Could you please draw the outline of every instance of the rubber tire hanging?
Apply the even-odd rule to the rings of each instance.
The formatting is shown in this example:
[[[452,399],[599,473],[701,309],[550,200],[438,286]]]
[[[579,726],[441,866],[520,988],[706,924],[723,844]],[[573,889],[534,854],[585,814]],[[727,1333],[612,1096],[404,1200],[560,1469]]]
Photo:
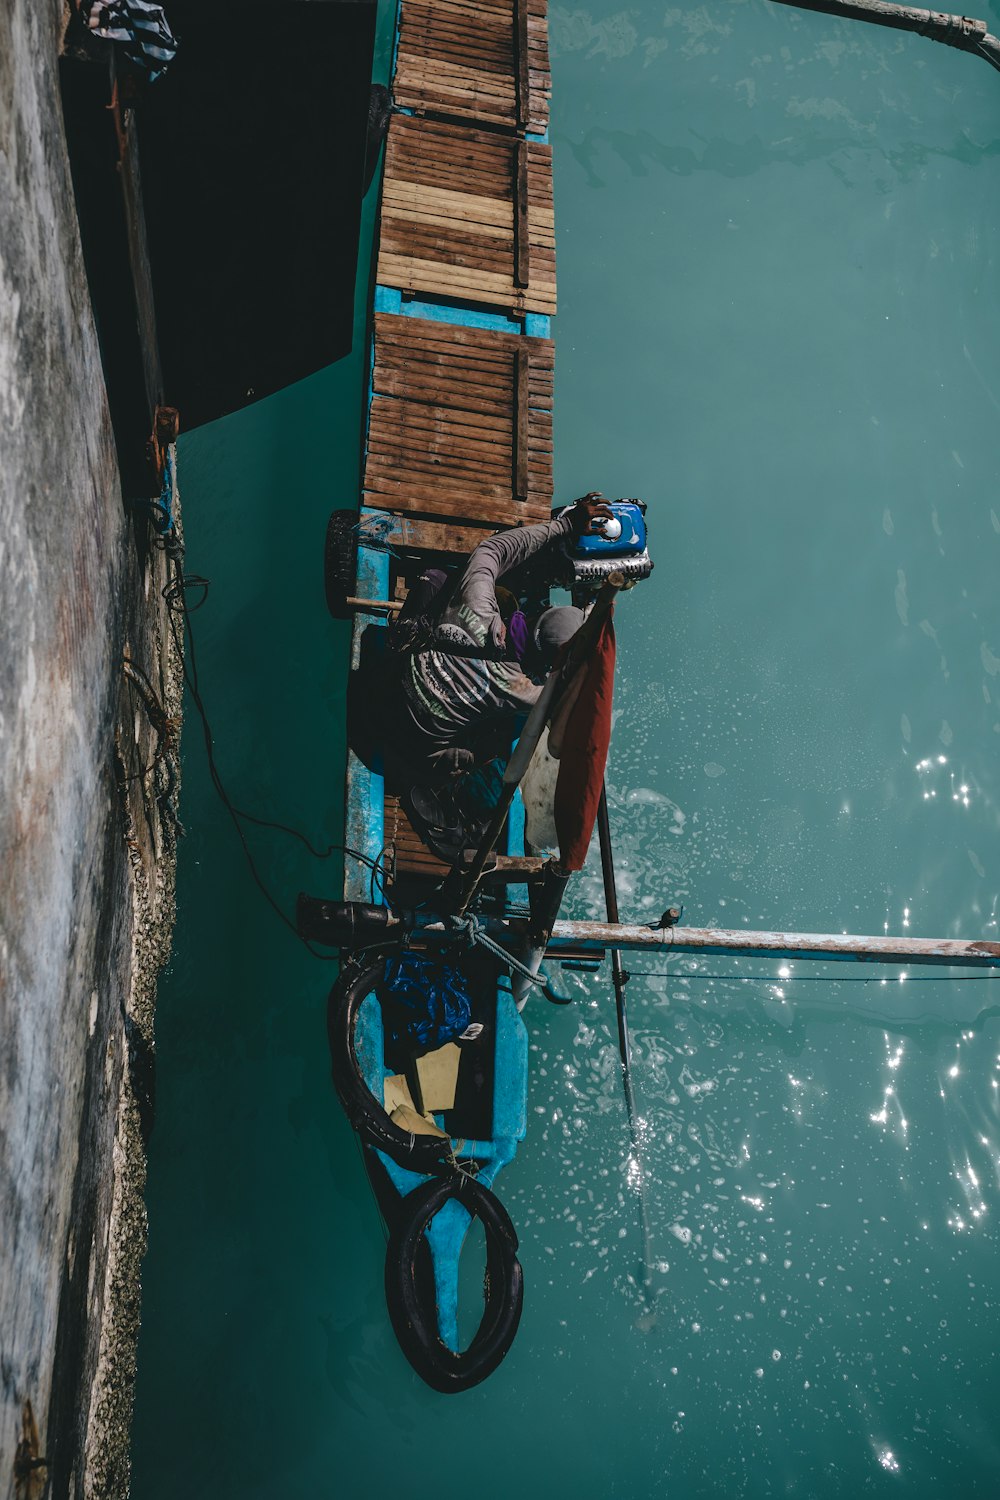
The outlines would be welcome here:
[[[439,1392],[450,1394],[470,1389],[488,1377],[505,1357],[517,1332],[523,1305],[523,1272],[517,1257],[518,1240],[512,1221],[498,1198],[471,1176],[457,1172],[449,1178],[431,1181],[413,1190],[402,1200],[399,1219],[394,1226],[386,1250],[385,1289],[387,1306],[396,1337],[408,1361],[426,1383]],[[487,1249],[483,1315],[478,1329],[467,1350],[455,1352],[441,1341],[433,1290],[427,1291],[427,1278],[421,1276],[419,1258],[423,1237],[433,1217],[453,1198],[483,1223]]]

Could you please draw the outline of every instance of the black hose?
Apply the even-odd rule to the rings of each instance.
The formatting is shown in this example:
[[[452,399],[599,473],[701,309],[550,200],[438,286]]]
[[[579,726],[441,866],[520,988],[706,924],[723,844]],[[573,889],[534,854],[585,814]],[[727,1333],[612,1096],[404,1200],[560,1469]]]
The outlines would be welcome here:
[[[384,1152],[400,1165],[417,1173],[439,1175],[455,1171],[451,1139],[407,1132],[392,1122],[379,1099],[370,1091],[364,1079],[356,1051],[356,1029],[359,1012],[363,1001],[376,992],[384,980],[387,954],[383,954],[372,962],[348,962],[329,994],[327,1017],[333,1082],[341,1104],[350,1122],[365,1142]]]

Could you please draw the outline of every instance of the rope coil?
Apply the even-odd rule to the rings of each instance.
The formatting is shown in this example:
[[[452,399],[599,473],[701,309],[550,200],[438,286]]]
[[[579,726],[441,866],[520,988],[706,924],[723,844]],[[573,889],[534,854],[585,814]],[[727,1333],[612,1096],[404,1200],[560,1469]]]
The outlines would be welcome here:
[[[468,914],[464,916],[454,915],[448,918],[450,928],[456,935],[464,936],[468,947],[480,946],[510,972],[517,974],[549,995],[549,984],[545,977],[534,972],[486,933],[479,918],[474,915]]]

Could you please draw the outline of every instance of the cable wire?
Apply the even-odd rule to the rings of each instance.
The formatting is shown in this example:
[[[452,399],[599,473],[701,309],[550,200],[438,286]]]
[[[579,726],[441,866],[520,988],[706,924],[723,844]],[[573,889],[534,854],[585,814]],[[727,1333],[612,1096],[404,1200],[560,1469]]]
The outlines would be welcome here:
[[[300,934],[295,923],[284,910],[261,876],[247,840],[244,823],[278,830],[299,841],[316,859],[325,859],[338,852],[352,858],[370,870],[374,881],[378,862],[346,845],[331,844],[321,852],[304,833],[280,822],[261,818],[235,805],[229,796],[216,763],[213,733],[201,693],[194,633],[190,616],[204,603],[208,593],[209,581],[198,576],[185,574],[182,561],[182,548],[172,549],[170,556],[176,576],[162,591],[168,606],[169,625],[182,665],[184,680],[201,721],[210,780],[215,791],[229,815],[237,834],[251,875],[260,892],[282,922],[313,956],[323,961],[339,961],[339,954],[321,952],[307,939]],[[187,590],[199,586],[204,592],[196,605],[189,606],[186,599]],[[176,615],[183,614],[183,637],[177,632]]]
[[[683,974],[676,971],[641,971],[630,969],[630,977],[658,977],[695,982],[717,981],[740,983],[759,983],[782,987],[794,983],[858,984],[865,985],[895,983],[963,983],[988,981],[997,977],[994,973],[962,976],[914,976],[906,975],[899,979],[890,980],[884,977],[836,977],[812,975],[782,977],[761,975]]]

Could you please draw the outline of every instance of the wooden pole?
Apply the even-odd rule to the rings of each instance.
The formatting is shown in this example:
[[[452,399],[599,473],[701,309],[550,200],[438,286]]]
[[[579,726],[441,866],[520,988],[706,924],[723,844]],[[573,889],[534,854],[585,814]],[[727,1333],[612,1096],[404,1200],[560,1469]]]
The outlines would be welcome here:
[[[554,925],[548,952],[557,957],[560,946],[574,950],[595,951],[616,947],[625,950],[653,950],[711,955],[744,956],[899,965],[966,966],[1000,969],[1000,942],[980,940],[924,939],[904,937],[731,930],[711,928],[652,927],[604,923],[560,921]]]
[[[402,601],[370,599],[354,596],[347,596],[345,602],[348,607],[359,613],[374,613],[390,615],[399,611],[402,607]]]
[[[987,22],[968,17],[889,3],[885,0],[777,0],[778,3],[846,19],[855,19],[894,29],[910,31],[958,49],[981,56],[1000,71],[1000,39],[988,33]]]
[[[546,948],[549,956],[599,954],[616,947],[620,950],[833,962],[844,961],[885,965],[989,968],[1000,970],[1000,942],[981,939],[925,939],[905,937],[732,930],[716,928],[686,928],[559,920],[553,923]],[[345,903],[342,909],[348,923],[347,938],[338,926],[335,945],[351,944],[356,924],[363,925],[371,913],[377,913],[379,938],[401,936],[409,931],[417,937],[447,932],[446,924],[436,914],[414,917],[362,903]],[[525,924],[490,917],[485,924],[488,935],[501,943],[520,938],[526,930]]]

